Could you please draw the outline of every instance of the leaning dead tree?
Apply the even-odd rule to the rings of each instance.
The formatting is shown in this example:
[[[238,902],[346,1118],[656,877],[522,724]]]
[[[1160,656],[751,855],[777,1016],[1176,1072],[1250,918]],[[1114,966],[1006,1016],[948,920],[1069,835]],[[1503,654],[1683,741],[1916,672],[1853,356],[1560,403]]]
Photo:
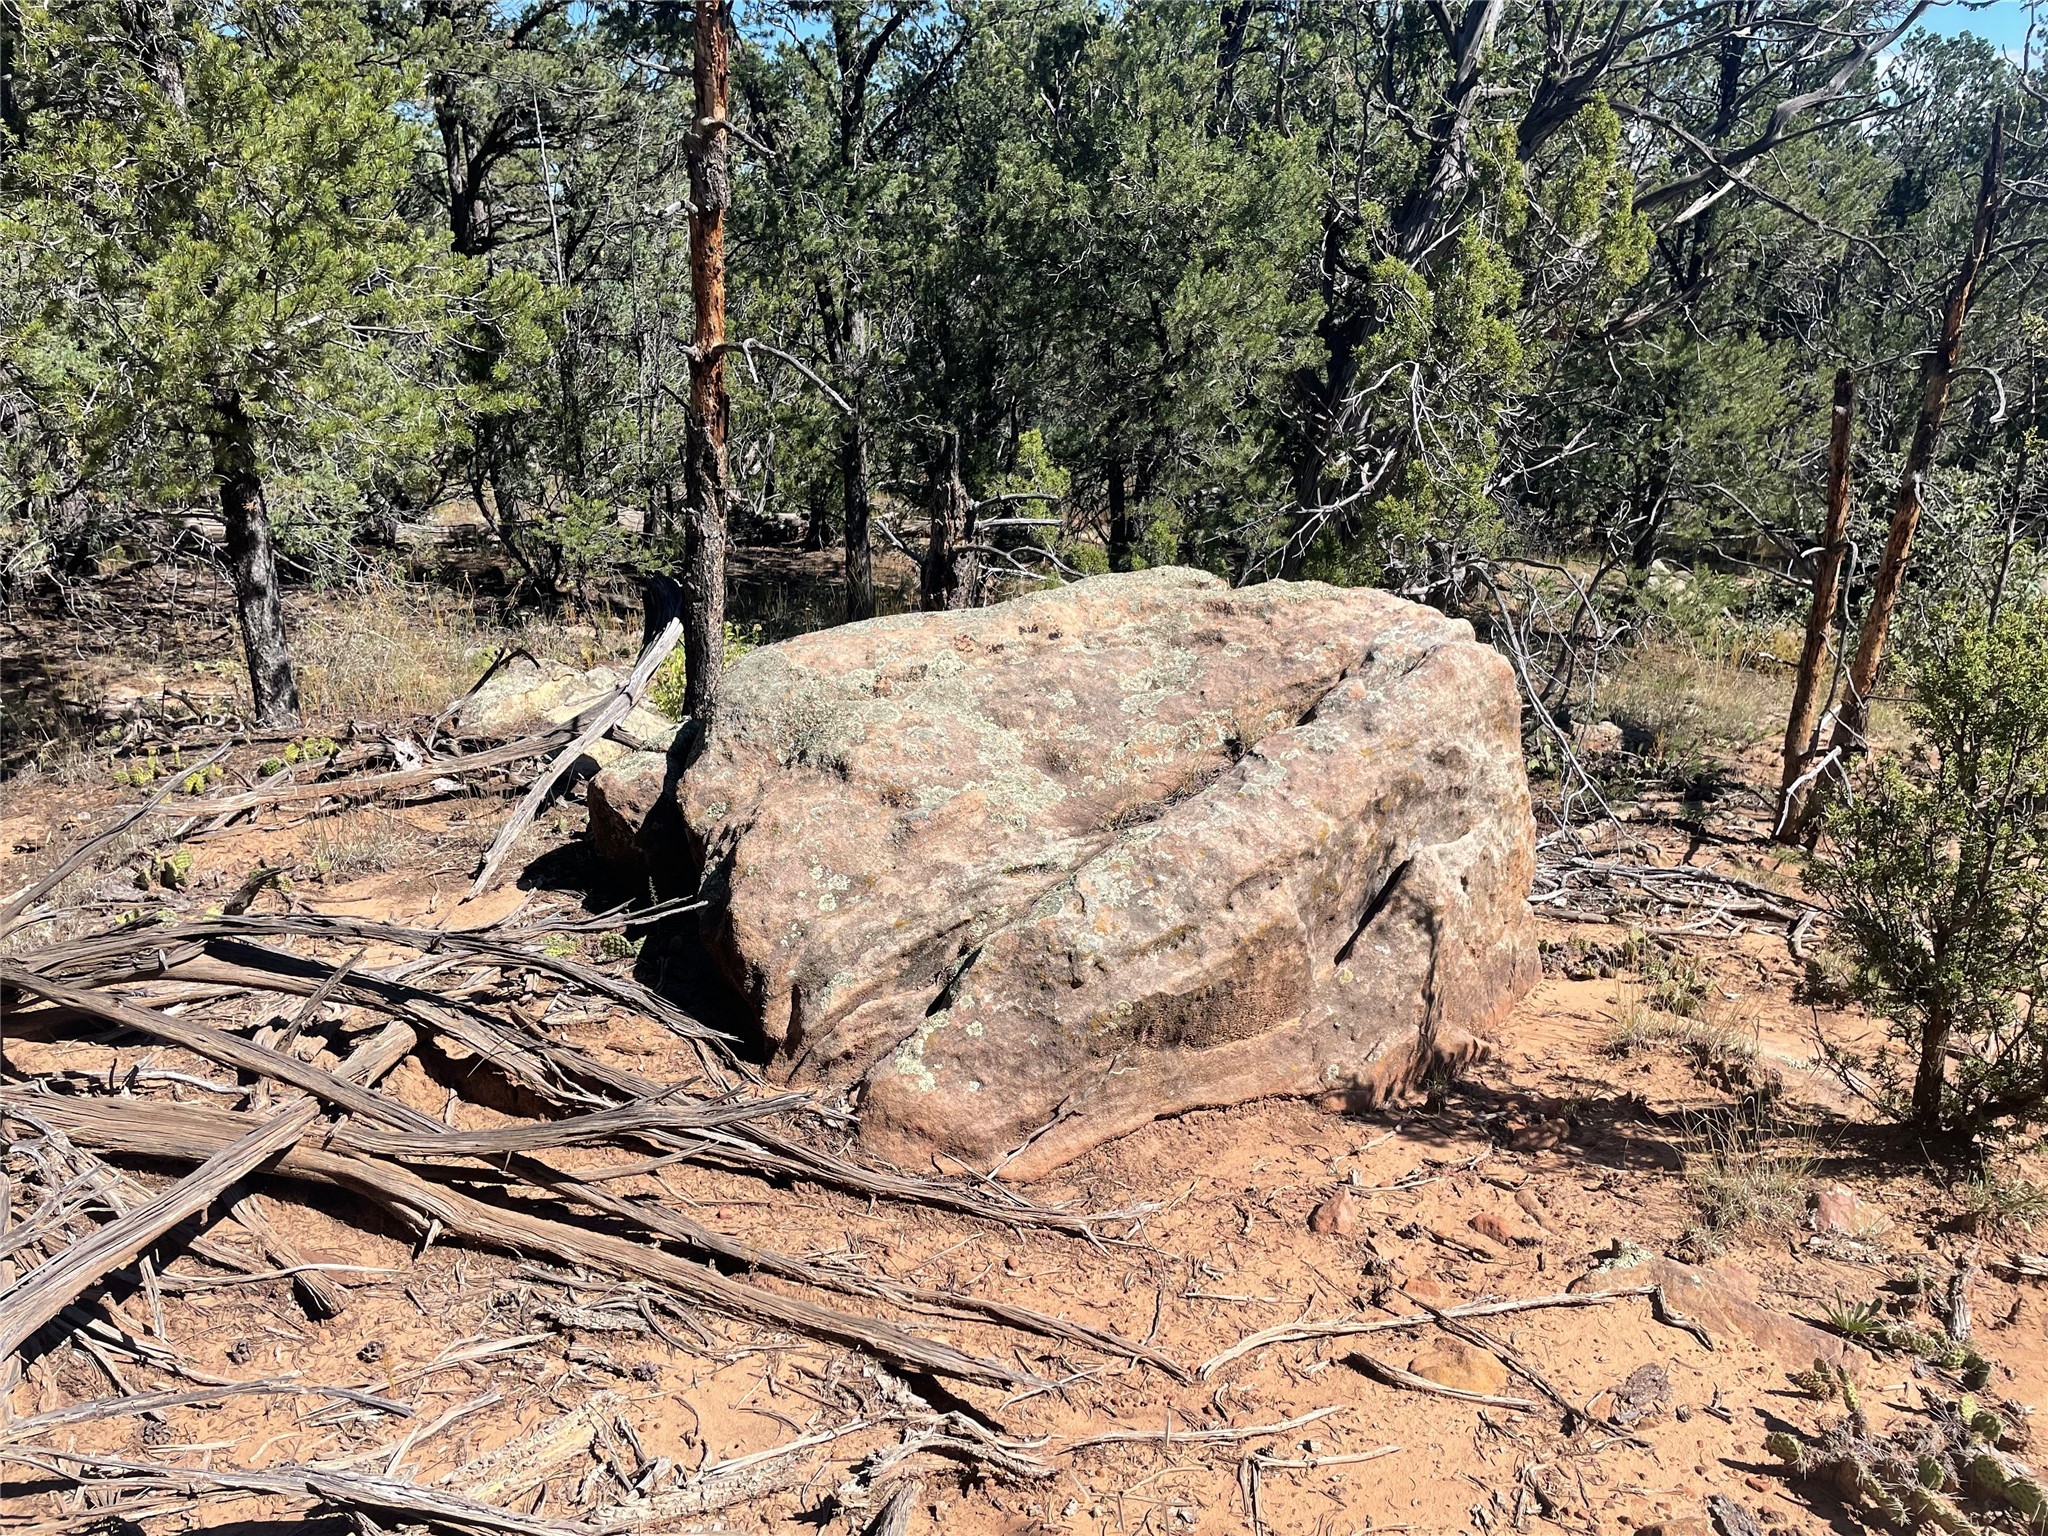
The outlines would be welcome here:
[[[2001,176],[2005,139],[2002,107],[1995,112],[1977,199],[1970,243],[1960,263],[1946,305],[1940,339],[1926,359],[1921,406],[1902,475],[1887,541],[1876,575],[1843,700],[1830,740],[1830,751],[1843,758],[1862,749],[1870,705],[1924,501],[1925,489],[1960,359],[1962,337],[1973,295],[1989,254],[2001,200]]]
[[[693,15],[695,120],[687,153],[692,205],[689,217],[691,284],[695,318],[691,348],[686,464],[688,488],[683,582],[687,615],[683,640],[687,667],[684,708],[694,719],[706,720],[715,707],[723,672],[727,514],[730,482],[727,449],[729,407],[725,371],[726,270],[724,216],[730,201],[730,126],[728,121],[731,11],[729,0],[700,0]]]
[[[1828,639],[1838,608],[1851,507],[1849,485],[1855,390],[1854,374],[1846,366],[1838,371],[1834,386],[1828,471],[1826,523],[1817,555],[1812,599],[1785,737],[1777,835],[1782,840],[1797,840],[1804,786],[1812,782],[1816,723],[1822,695],[1822,672],[1829,653]]]

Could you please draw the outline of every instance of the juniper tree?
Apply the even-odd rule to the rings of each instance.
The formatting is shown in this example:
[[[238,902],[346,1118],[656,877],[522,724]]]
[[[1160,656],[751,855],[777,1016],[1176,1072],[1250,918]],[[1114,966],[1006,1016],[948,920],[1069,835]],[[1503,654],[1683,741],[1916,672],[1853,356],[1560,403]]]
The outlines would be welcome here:
[[[426,364],[456,310],[483,286],[437,239],[406,219],[401,200],[418,147],[416,130],[398,110],[406,82],[379,61],[360,22],[346,8],[225,0],[188,11],[59,1],[25,8],[23,48],[33,62],[65,61],[50,88],[25,102],[23,142],[5,169],[0,233],[26,297],[11,313],[6,349],[28,396],[65,425],[81,482],[171,508],[207,495],[219,506],[257,723],[284,724],[299,711],[264,480],[320,456],[346,458],[361,477],[382,461],[421,452],[452,422]]]

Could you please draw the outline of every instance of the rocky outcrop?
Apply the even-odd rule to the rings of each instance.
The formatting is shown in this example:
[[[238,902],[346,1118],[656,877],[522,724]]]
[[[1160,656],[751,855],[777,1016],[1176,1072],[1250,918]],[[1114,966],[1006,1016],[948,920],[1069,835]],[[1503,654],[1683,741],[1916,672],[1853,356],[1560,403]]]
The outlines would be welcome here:
[[[585,788],[589,837],[598,855],[612,870],[637,882],[649,877],[646,849],[658,844],[665,827],[660,814],[670,787],[670,752],[638,750],[626,753],[597,773]]]
[[[1760,1304],[1754,1297],[1755,1281],[1732,1267],[1718,1271],[1694,1267],[1617,1241],[1609,1258],[1569,1287],[1572,1293],[1602,1293],[1648,1286],[1658,1286],[1669,1309],[1702,1328],[1718,1343],[1732,1337],[1742,1338],[1775,1357],[1787,1370],[1806,1370],[1818,1359],[1839,1365],[1852,1376],[1860,1376],[1870,1364],[1870,1354],[1852,1343]]]
[[[685,846],[661,855],[716,897],[703,936],[788,1080],[859,1090],[864,1138],[887,1156],[923,1165],[934,1151],[1027,1178],[1157,1116],[1276,1094],[1365,1106],[1472,1050],[1537,974],[1525,897],[1534,855],[1515,686],[1506,663],[1458,621],[1378,592],[1281,582],[1236,591],[1206,574],[1172,569],[1105,577],[974,611],[884,618],[752,651],[729,669],[718,719],[675,791]]]

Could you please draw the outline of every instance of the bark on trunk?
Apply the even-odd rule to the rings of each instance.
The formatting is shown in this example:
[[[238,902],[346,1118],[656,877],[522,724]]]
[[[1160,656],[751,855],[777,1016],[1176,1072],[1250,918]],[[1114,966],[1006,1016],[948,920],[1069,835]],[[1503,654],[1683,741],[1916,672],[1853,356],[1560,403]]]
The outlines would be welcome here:
[[[852,622],[874,617],[875,610],[870,523],[871,506],[867,472],[867,451],[864,425],[858,416],[852,416],[844,424],[839,448],[844,524],[846,618]]]
[[[960,546],[973,540],[973,509],[960,475],[958,433],[949,431],[944,434],[929,474],[930,538],[920,580],[920,607],[928,612],[973,607],[978,580],[978,561]]]
[[[230,393],[216,399],[217,420],[209,435],[226,533],[226,545],[249,673],[255,724],[266,729],[294,723],[300,707],[289,655],[273,544],[254,451],[253,430],[238,395]]]
[[[1669,509],[1671,457],[1668,447],[1659,447],[1652,452],[1640,489],[1639,510],[1636,521],[1637,531],[1631,547],[1631,566],[1638,571],[1648,571],[1655,560],[1657,547]]]
[[[1804,833],[1805,806],[1813,798],[1794,787],[1810,765],[1830,629],[1835,621],[1850,511],[1849,476],[1854,406],[1854,374],[1846,367],[1839,370],[1834,385],[1828,474],[1826,519],[1815,569],[1813,593],[1783,749],[1778,840],[1796,843]]]
[[[1997,217],[2004,139],[2002,107],[1994,114],[1989,145],[1981,179],[1970,246],[1962,259],[1946,308],[1939,344],[1926,362],[1922,403],[1901,481],[1887,542],[1874,582],[1845,696],[1830,743],[1845,753],[1861,749],[1869,711],[1895,607],[1923,506],[1925,481],[1931,467],[1960,355],[1960,344],[1973,292],[1988,252]]]
[[[1125,467],[1120,455],[1112,453],[1105,458],[1104,467],[1108,498],[1108,563],[1112,571],[1123,572],[1131,569],[1133,531],[1126,498]]]
[[[1921,1041],[1912,1099],[1913,1121],[1925,1131],[1940,1130],[1947,1051],[1953,1028],[1945,1012],[1937,1012],[1929,1021]]]
[[[687,673],[684,704],[687,714],[707,725],[716,707],[723,671],[726,542],[729,483],[727,455],[728,405],[724,366],[725,292],[724,212],[730,201],[728,132],[730,0],[699,0],[695,10],[693,72],[697,121],[688,158],[694,208],[690,216],[691,280],[695,313],[686,448],[689,494],[686,512],[683,586],[688,606],[684,639]]]

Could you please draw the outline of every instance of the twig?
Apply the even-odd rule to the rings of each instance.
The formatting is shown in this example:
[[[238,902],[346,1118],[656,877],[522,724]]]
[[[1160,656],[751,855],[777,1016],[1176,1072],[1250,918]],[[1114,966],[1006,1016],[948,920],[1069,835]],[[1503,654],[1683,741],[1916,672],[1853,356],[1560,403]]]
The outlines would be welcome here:
[[[91,1401],[19,1419],[0,1427],[0,1441],[13,1441],[86,1422],[156,1413],[172,1408],[209,1404],[243,1396],[295,1395],[333,1397],[400,1417],[411,1417],[414,1411],[410,1404],[351,1388],[280,1381],[259,1381],[241,1385],[184,1390],[166,1390]]]
[[[1230,1443],[1262,1438],[1295,1430],[1338,1413],[1349,1411],[1349,1405],[1333,1405],[1309,1411],[1297,1417],[1277,1423],[1236,1428],[1171,1430],[1168,1426],[1158,1430],[1125,1430],[1109,1431],[1071,1441],[1061,1449],[1067,1452],[1108,1444],[1147,1443],[1167,1445],[1185,1443]]]
[[[20,918],[33,904],[60,884],[102,848],[161,806],[178,787],[220,760],[230,749],[231,743],[221,746],[191,768],[172,770],[140,805],[114,825],[88,839],[24,891],[0,906],[0,937],[20,926]]]
[[[1373,1461],[1402,1452],[1406,1448],[1397,1444],[1386,1444],[1365,1452],[1351,1453],[1295,1459],[1274,1458],[1254,1451],[1252,1458],[1264,1469],[1312,1470],[1330,1466],[1359,1464]]]
[[[1254,1351],[1279,1344],[1348,1337],[1428,1326],[1434,1319],[1425,1312],[1407,1316],[1380,1318],[1349,1317],[1277,1326],[1249,1336],[1203,1363],[1196,1372],[1204,1381],[1226,1365]],[[1546,1308],[1604,1305],[1631,1296],[1647,1295],[1652,1288],[1594,1293],[1567,1293],[1489,1303],[1475,1303],[1444,1309],[1444,1315],[1451,1318],[1485,1317]]]
[[[1536,1411],[1541,1405],[1533,1400],[1492,1395],[1448,1386],[1378,1360],[1361,1352],[1356,1352],[1347,1357],[1367,1374],[1389,1385],[1515,1411],[1528,1412]]]
[[[210,1489],[273,1494],[349,1510],[373,1512],[450,1531],[500,1533],[504,1536],[599,1536],[598,1528],[585,1524],[566,1525],[522,1515],[447,1492],[393,1479],[292,1464],[264,1470],[165,1467],[45,1447],[30,1451],[0,1450],[0,1457],[36,1467],[90,1488],[103,1482],[90,1473],[114,1473],[121,1487],[157,1489]]]

